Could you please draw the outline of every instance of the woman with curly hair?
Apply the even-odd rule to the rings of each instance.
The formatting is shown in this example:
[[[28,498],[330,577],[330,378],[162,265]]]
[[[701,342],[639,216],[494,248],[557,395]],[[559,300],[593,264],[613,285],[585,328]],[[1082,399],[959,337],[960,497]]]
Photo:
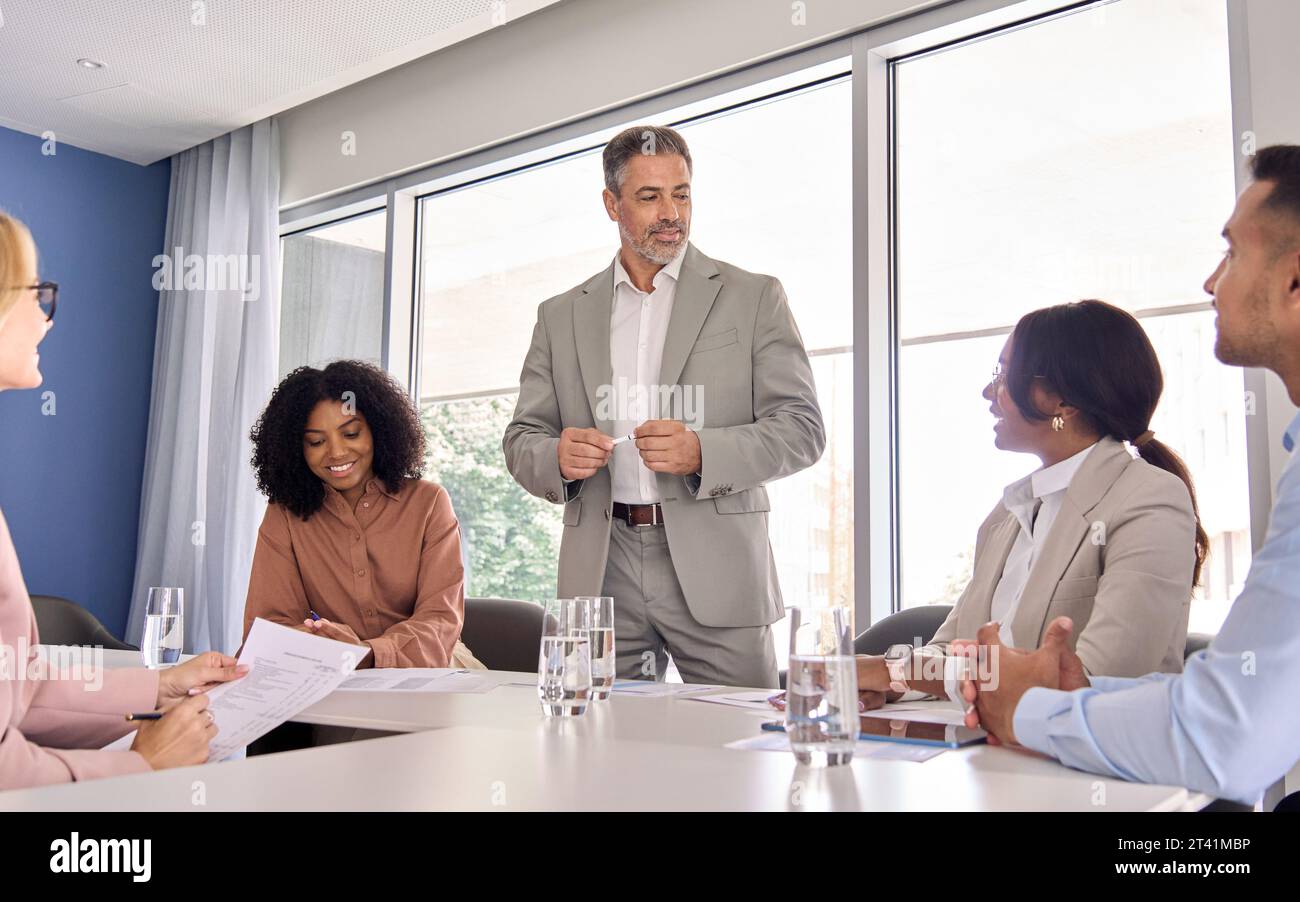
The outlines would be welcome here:
[[[463,569],[458,522],[445,489],[422,479],[425,442],[417,411],[402,388],[383,370],[360,361],[342,360],[320,369],[301,366],[281,381],[251,433],[255,478],[270,502],[258,535],[245,609],[245,637],[257,617],[369,648],[361,667],[482,667],[459,640],[464,616]]]

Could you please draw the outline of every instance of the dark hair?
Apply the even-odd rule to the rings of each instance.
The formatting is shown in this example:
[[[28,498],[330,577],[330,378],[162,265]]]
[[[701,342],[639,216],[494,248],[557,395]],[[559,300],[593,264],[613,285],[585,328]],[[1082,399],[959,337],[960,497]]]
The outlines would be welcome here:
[[[620,194],[627,167],[631,158],[638,155],[677,154],[683,157],[689,172],[693,172],[692,159],[686,142],[679,132],[668,127],[650,126],[634,126],[622,131],[606,144],[602,156],[605,186],[616,195]]]
[[[363,415],[373,436],[373,473],[389,491],[397,491],[404,480],[421,478],[424,467],[425,437],[417,410],[403,388],[381,368],[360,361],[343,360],[330,363],[322,370],[306,366],[295,369],[280,382],[250,434],[254,449],[251,460],[259,490],[273,503],[278,503],[305,520],[322,507],[326,487],[305,462],[303,446],[304,431],[312,409],[321,401],[355,400],[356,411]]]
[[[1274,183],[1271,192],[1263,204],[1264,208],[1283,213],[1289,217],[1295,225],[1300,225],[1300,145],[1273,145],[1259,150],[1250,160],[1250,170],[1254,181],[1266,181]]]
[[[1146,434],[1163,389],[1163,377],[1156,353],[1145,331],[1130,313],[1099,300],[1086,300],[1034,310],[1021,318],[1015,327],[1006,378],[1007,390],[1023,417],[1030,420],[1046,420],[1049,415],[1035,407],[1030,393],[1033,378],[1040,378],[1067,403],[1077,408],[1086,425],[1098,434],[1133,443],[1144,461],[1180,477],[1190,494],[1196,525],[1193,585],[1198,585],[1210,542],[1201,524],[1194,486],[1186,465],[1172,449]]]

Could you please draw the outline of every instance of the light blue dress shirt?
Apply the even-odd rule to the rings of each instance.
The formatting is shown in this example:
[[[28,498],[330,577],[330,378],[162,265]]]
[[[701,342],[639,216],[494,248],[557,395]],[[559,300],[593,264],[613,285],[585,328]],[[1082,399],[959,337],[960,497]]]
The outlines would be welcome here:
[[[1188,659],[1183,674],[1151,674],[1137,679],[1093,677],[1091,687],[1069,692],[1040,688],[1027,690],[1015,710],[1013,726],[1018,741],[1071,767],[1139,782],[1184,786],[1217,797],[1252,804],[1300,759],[1300,466],[1294,453],[1280,477],[1266,541],[1254,558],[1245,585],[1211,646]],[[1285,431],[1284,446],[1291,451],[1300,437],[1299,414]]]

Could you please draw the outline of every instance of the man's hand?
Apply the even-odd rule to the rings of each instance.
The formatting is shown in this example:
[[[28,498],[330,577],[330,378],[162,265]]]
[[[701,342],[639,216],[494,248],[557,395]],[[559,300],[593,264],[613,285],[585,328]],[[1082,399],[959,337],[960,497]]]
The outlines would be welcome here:
[[[1073,627],[1069,617],[1058,617],[1050,624],[1039,649],[1032,652],[1007,647],[1000,642],[998,623],[987,624],[978,631],[976,643],[961,641],[953,643],[953,653],[969,655],[972,646],[979,646],[987,654],[986,661],[994,670],[988,681],[977,686],[975,680],[962,680],[962,696],[975,707],[966,715],[966,725],[972,727],[982,726],[998,742],[1013,745],[1017,743],[1013,728],[1015,708],[1026,691],[1036,686],[1069,691],[1090,685],[1080,660],[1067,644]]]
[[[578,428],[570,427],[562,430],[557,451],[559,466],[562,477],[567,480],[581,480],[595,475],[598,469],[607,465],[614,446],[612,438],[593,428]]]
[[[696,432],[686,428],[682,422],[674,420],[649,420],[639,426],[634,432],[637,447],[644,463],[650,470],[678,476],[686,476],[700,472],[702,462],[699,438]]]

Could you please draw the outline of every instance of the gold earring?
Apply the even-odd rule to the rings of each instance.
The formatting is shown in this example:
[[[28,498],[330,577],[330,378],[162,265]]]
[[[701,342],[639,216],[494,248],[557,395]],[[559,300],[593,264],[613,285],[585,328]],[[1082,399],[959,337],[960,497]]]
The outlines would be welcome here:
[[[1064,419],[1060,414],[1052,416],[1051,427],[1054,432],[1059,432],[1064,430]]]

